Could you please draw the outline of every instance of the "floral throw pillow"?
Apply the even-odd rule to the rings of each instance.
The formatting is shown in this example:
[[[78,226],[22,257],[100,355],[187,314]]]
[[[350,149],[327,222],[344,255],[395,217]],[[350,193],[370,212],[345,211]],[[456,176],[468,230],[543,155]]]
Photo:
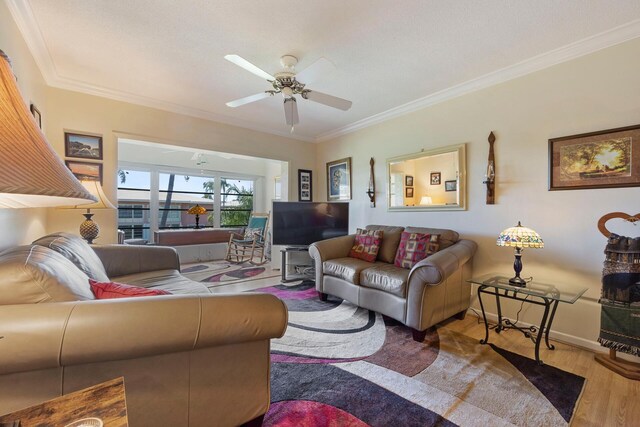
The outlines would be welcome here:
[[[248,226],[245,230],[244,238],[248,240],[253,240],[255,236],[256,239],[261,241],[263,229],[261,228],[248,228]]]
[[[435,234],[427,234],[403,232],[401,236],[401,240],[397,250],[394,265],[398,267],[410,269],[417,263],[423,259],[435,253],[439,250],[439,235]]]
[[[370,262],[375,262],[382,240],[383,234],[383,230],[369,230],[357,229],[354,244],[349,253],[349,257],[361,259]]]

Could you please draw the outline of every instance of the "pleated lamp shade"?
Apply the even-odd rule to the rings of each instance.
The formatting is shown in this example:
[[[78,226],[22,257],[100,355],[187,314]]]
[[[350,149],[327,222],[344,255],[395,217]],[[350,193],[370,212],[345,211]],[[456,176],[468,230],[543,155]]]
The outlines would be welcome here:
[[[77,205],[93,202],[97,199],[87,191],[64,164],[45,138],[23,100],[17,86],[8,57],[0,49],[0,208],[23,208]]]

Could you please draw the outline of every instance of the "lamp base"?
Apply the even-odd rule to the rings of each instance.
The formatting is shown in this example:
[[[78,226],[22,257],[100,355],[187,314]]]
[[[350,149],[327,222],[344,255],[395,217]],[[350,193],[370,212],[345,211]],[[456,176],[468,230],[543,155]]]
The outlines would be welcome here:
[[[518,276],[509,279],[509,284],[520,287],[526,287],[526,281],[520,277]]]
[[[99,232],[99,228],[97,224],[90,218],[94,215],[91,213],[86,213],[82,215],[84,215],[86,219],[81,224],[79,229],[81,237],[85,240],[90,244],[92,244],[94,239],[98,238]]]

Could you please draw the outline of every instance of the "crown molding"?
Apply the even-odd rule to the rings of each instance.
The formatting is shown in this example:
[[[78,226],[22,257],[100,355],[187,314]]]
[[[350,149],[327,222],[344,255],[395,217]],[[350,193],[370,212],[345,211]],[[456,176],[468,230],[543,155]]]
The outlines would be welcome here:
[[[520,77],[621,43],[640,37],[640,20],[635,20],[623,25],[589,37],[523,61],[429,95],[328,132],[321,134],[315,140],[321,142],[333,139],[383,122],[467,94]]]
[[[430,106],[538,71],[639,37],[640,37],[640,19],[614,28],[484,75],[355,122],[324,133],[315,138],[282,132],[254,125],[246,121],[178,104],[106,88],[63,77],[58,74],[39,27],[28,1],[16,0],[5,0],[12,15],[47,84],[50,86],[144,106],[212,121],[291,139],[309,142],[323,142],[423,109]]]

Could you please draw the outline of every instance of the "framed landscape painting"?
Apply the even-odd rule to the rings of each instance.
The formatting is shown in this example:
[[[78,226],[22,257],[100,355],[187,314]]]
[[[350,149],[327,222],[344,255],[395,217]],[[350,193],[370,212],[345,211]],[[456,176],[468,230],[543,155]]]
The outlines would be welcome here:
[[[86,135],[65,132],[65,153],[66,157],[96,160],[103,160],[102,145],[102,137],[98,136]]]
[[[78,180],[93,181],[98,181],[102,184],[102,163],[95,163],[72,161],[65,161],[67,166],[76,177]]]
[[[298,169],[298,197],[299,201],[312,201],[312,171],[308,170]]]
[[[455,180],[449,180],[445,181],[445,190],[446,192],[450,192],[457,191],[457,181]]]
[[[640,186],[640,125],[550,139],[549,144],[549,190],[563,190],[605,188]]]
[[[330,162],[326,164],[327,174],[327,197],[329,201],[342,200],[351,200],[351,157]]]

